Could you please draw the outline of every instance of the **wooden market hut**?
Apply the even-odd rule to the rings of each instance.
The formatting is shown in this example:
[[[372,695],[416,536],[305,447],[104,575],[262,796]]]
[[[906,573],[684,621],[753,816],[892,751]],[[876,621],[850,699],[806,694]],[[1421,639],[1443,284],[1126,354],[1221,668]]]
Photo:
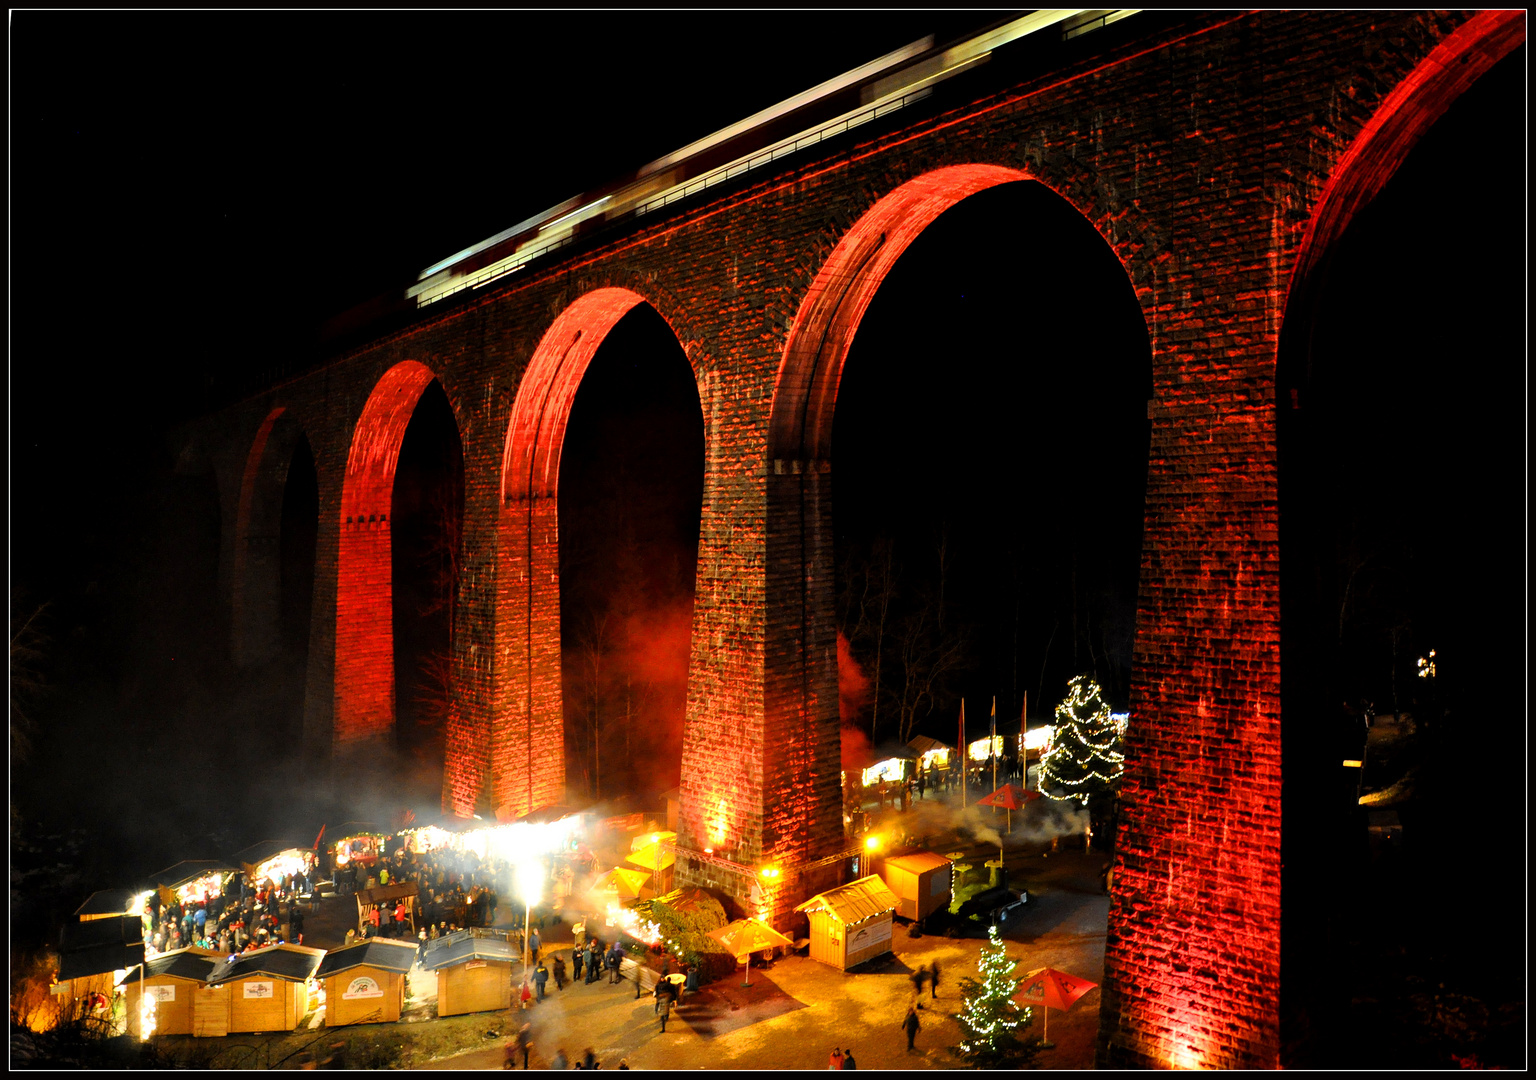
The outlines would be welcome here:
[[[308,982],[315,973],[326,950],[282,943],[223,960],[209,975],[205,988],[194,1000],[194,1035],[209,1036],[241,1032],[293,1031],[309,1010]]]
[[[232,875],[239,873],[238,868],[217,860],[183,860],[152,875],[146,887],[157,890],[162,904],[169,904],[179,899],[208,900],[223,893]]]
[[[810,924],[810,954],[812,958],[845,970],[891,952],[892,916],[899,904],[898,898],[877,875],[870,875],[845,885],[820,893],[794,908],[808,916]]]
[[[326,994],[326,1026],[331,1027],[374,1022],[394,1022],[399,1020],[405,1001],[405,978],[414,964],[417,948],[416,943],[377,938],[330,951],[324,956],[315,974]]]
[[[358,921],[357,928],[360,935],[369,921],[369,912],[373,907],[386,904],[393,910],[399,901],[404,900],[411,936],[415,935],[420,917],[418,887],[415,882],[405,882],[361,890],[355,894]]]
[[[294,872],[297,867],[314,867],[315,851],[301,843],[267,840],[252,845],[237,853],[234,858],[254,885],[259,887],[264,879],[269,880],[276,884],[285,872]],[[272,865],[279,860],[283,860],[280,866]]]
[[[898,899],[897,916],[912,921],[920,921],[936,910],[947,905],[951,899],[952,865],[949,859],[924,849],[886,855],[883,859],[877,858],[872,867]]]
[[[145,959],[141,917],[137,915],[119,915],[114,917],[65,924],[60,936],[58,980],[50,992],[67,1000],[66,1010],[73,1009],[76,1002],[90,994],[100,992],[109,999],[113,996],[116,983],[115,972],[137,967]]]
[[[161,954],[145,962],[142,972],[132,970],[124,981],[129,1035],[138,1038],[140,1021],[139,1004],[141,991],[157,1000],[153,1032],[157,1035],[194,1035],[194,1003],[196,995],[223,958],[218,952],[192,947],[187,947]]]
[[[500,937],[454,934],[428,948],[423,965],[437,973],[438,1006],[436,1014],[440,1017],[511,1008],[512,1003],[512,978],[514,964],[520,963],[520,957],[510,943]]]

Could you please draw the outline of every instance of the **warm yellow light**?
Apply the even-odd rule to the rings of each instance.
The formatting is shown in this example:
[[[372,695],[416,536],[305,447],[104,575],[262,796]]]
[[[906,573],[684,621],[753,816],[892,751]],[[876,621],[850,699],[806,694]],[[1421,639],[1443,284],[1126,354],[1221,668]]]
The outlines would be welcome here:
[[[760,872],[760,876],[767,880],[778,877],[780,872],[776,867],[765,867]]]
[[[880,839],[876,836],[870,836],[866,838],[865,845],[866,850],[873,852],[879,848],[880,844]]]
[[[1342,763],[1343,767],[1350,768],[1361,768],[1363,764],[1362,760],[1350,759],[1344,759]]]

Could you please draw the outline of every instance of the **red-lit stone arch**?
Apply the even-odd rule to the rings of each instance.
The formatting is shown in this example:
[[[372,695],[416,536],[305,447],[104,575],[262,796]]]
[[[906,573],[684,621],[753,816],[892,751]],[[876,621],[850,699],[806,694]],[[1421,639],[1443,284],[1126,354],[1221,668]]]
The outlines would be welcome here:
[[[1384,100],[1333,169],[1305,231],[1290,280],[1286,308],[1287,316],[1308,306],[1317,271],[1356,213],[1378,194],[1423,135],[1474,82],[1525,41],[1526,12],[1520,9],[1479,12],[1442,40]]]
[[[284,489],[295,450],[306,435],[300,422],[283,406],[275,406],[262,420],[247,451],[238,494],[233,551],[231,607],[231,646],[233,662],[242,667],[270,660],[277,653],[279,637],[279,537]]]
[[[645,298],[625,288],[603,287],[583,295],[561,312],[540,340],[521,380],[508,425],[501,480],[501,513],[498,536],[496,687],[490,745],[493,798],[499,816],[516,815],[562,799],[564,786],[564,737],[562,704],[558,518],[560,456],[572,404],[588,366],[608,333]],[[450,799],[457,810],[471,804],[481,770],[468,775],[450,765]]]
[[[404,434],[423,390],[435,378],[432,371],[417,361],[403,361],[387,371],[373,389],[354,430],[342,491],[336,601],[336,656],[334,692],[334,746],[337,751],[387,738],[396,720],[392,613],[392,558],[390,514],[395,473]]]

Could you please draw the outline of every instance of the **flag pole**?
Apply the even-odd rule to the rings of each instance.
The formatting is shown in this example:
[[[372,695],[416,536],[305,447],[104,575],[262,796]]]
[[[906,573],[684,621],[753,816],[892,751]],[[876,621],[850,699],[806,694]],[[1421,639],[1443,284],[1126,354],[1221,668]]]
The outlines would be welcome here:
[[[996,744],[996,696],[994,695],[991,712],[991,720],[989,742],[989,752],[992,758],[992,777],[995,792],[997,788],[996,779],[998,754]],[[996,806],[992,806],[995,814]]]
[[[965,715],[964,700],[963,697],[959,717],[959,728],[957,752],[961,797],[962,810],[966,804],[967,759],[965,741]]]

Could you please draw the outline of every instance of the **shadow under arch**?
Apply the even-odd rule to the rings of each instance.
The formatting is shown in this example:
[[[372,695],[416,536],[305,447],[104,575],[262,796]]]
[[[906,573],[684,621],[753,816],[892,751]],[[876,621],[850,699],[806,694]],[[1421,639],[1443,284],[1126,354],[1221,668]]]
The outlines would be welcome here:
[[[450,791],[445,792],[445,808],[466,813],[488,774],[497,817],[510,817],[563,800],[565,777],[560,615],[558,497],[561,452],[575,396],[596,352],[616,325],[647,298],[622,287],[602,287],[582,295],[561,311],[540,340],[521,379],[509,420],[503,457],[497,559],[495,682],[489,760],[450,765]]]
[[[260,423],[247,452],[237,502],[231,588],[231,656],[237,667],[256,666],[273,658],[279,648],[280,594],[280,533],[284,494],[293,457],[301,442],[310,443],[301,422],[284,405],[274,407]]]
[[[416,361],[402,361],[385,372],[373,389],[355,426],[342,487],[339,554],[337,563],[333,754],[366,745],[378,745],[391,736],[395,723],[391,510],[394,478],[404,434],[423,391],[436,378],[431,369]]]

